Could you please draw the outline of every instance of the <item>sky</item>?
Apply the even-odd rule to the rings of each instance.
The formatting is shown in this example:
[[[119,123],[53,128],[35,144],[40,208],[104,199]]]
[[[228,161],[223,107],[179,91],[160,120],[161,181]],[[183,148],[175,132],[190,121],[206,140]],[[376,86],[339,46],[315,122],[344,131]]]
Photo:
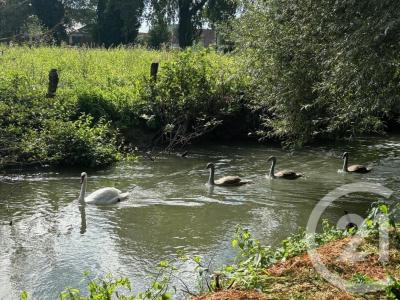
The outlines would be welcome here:
[[[143,21],[139,30],[139,32],[148,32],[149,30],[149,23],[148,25],[147,21]]]

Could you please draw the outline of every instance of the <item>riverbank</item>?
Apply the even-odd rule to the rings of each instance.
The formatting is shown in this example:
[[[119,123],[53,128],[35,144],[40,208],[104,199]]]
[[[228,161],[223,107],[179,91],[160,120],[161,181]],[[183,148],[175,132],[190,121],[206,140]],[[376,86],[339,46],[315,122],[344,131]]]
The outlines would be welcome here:
[[[270,249],[261,247],[259,242],[252,239],[248,232],[239,229],[232,244],[239,247],[239,265],[229,266],[221,276],[225,276],[225,287],[218,282],[214,285],[218,291],[198,297],[191,298],[191,300],[254,299],[391,299],[399,299],[400,293],[400,235],[398,231],[398,214],[399,204],[393,204],[390,209],[387,204],[377,203],[372,209],[360,228],[355,227],[354,223],[342,231],[324,222],[322,232],[310,236],[303,233],[283,241],[281,247],[271,252]],[[315,242],[319,247],[311,246]]]
[[[238,58],[231,55],[223,55],[207,49],[189,49],[185,51],[154,51],[137,48],[98,49],[50,47],[9,47],[0,45],[0,65],[0,113],[3,117],[0,123],[0,167],[15,166],[27,166],[35,164],[67,167],[76,166],[99,168],[106,167],[123,158],[126,153],[134,156],[158,146],[171,150],[184,146],[201,137],[207,135],[219,126],[229,126],[230,137],[246,136],[253,118],[245,107],[246,76],[240,76]],[[158,71],[151,76],[150,71],[153,63],[158,64]],[[50,88],[49,82],[50,70],[54,70],[51,81],[54,86]]]
[[[398,246],[391,248],[388,264],[384,264],[379,261],[378,241],[374,239],[361,240],[355,252],[347,250],[352,238],[347,236],[346,238],[330,242],[316,249],[323,263],[332,272],[339,275],[341,279],[348,281],[349,285],[364,284],[369,285],[380,282],[382,283],[381,291],[364,294],[353,293],[342,290],[326,281],[315,269],[308,254],[303,254],[291,258],[284,262],[277,263],[266,269],[260,276],[263,282],[261,290],[255,291],[236,290],[232,289],[226,290],[191,298],[191,300],[223,300],[228,299],[232,300],[251,299],[257,300],[276,299],[339,299],[343,300],[358,299],[393,299],[400,294],[400,285],[392,282],[392,287],[387,288],[389,274],[398,282],[400,278],[400,271],[398,267],[400,262],[400,250]],[[366,254],[363,261],[354,262],[356,251]],[[398,237],[392,236],[391,245],[395,242]]]
[[[102,168],[109,166],[126,157],[130,158],[149,152],[157,146],[168,151],[180,150],[197,141],[210,140],[222,141],[255,140],[284,142],[288,146],[304,145],[304,141],[312,142],[339,139],[357,134],[352,128],[354,122],[341,129],[341,134],[321,134],[328,129],[313,131],[312,136],[292,138],[286,128],[292,120],[278,115],[267,105],[263,106],[252,77],[247,71],[240,54],[222,54],[209,49],[196,48],[183,50],[155,51],[137,48],[89,49],[85,48],[41,47],[11,47],[0,44],[0,115],[0,168],[39,166]],[[382,133],[398,127],[397,110],[393,109],[390,119],[385,113],[379,117],[371,128],[362,130],[360,134]],[[291,110],[292,105],[285,102],[281,107]],[[317,119],[324,109],[314,114]],[[303,109],[298,109],[294,112],[302,113]],[[305,119],[296,117],[292,121]]]

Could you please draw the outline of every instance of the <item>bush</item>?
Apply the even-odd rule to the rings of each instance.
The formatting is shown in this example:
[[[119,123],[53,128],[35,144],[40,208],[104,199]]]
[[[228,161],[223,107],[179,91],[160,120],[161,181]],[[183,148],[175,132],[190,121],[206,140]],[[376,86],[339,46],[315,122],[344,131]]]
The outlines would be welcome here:
[[[143,92],[143,98],[148,105],[147,115],[152,115],[151,121],[163,130],[164,136],[170,147],[180,143],[184,144],[210,131],[223,121],[225,115],[235,114],[241,107],[241,96],[245,87],[245,80],[238,78],[237,68],[229,58],[220,56],[208,50],[188,49],[176,55],[175,59],[163,65],[156,82],[151,79],[147,80]]]
[[[20,96],[18,90],[11,86],[3,86],[4,90],[0,97],[0,112],[3,116],[0,122],[0,140],[1,164],[8,165],[36,163],[69,166],[80,166],[96,167],[109,165],[118,159],[115,134],[111,129],[108,123],[101,119],[94,123],[93,117],[84,115],[75,120],[69,120],[75,109],[74,98],[66,97],[57,97],[53,99],[47,99],[42,95],[38,95],[33,93]]]
[[[93,124],[93,117],[84,115],[75,121],[63,121],[51,120],[47,122],[43,134],[43,139],[46,146],[47,144],[46,152],[47,156],[53,164],[65,166],[74,166],[97,167],[110,165],[119,159],[118,152],[116,146],[116,138],[115,133],[110,130],[110,125],[101,119],[95,124]]]
[[[111,101],[106,99],[102,94],[98,93],[88,93],[84,92],[78,96],[77,109],[77,115],[85,114],[93,116],[95,123],[101,119],[105,119],[110,121],[119,120],[119,115],[116,108],[114,103]]]
[[[134,143],[143,136],[147,138],[146,143],[152,142],[147,133],[161,135],[160,141],[168,142],[171,147],[180,144],[184,144],[208,132],[223,121],[226,116],[239,111],[242,105],[242,96],[246,83],[245,77],[239,76],[234,58],[203,49],[189,49],[183,52],[151,51],[141,49],[119,48],[110,50],[102,49],[77,49],[49,47],[30,48],[26,47],[3,47],[4,54],[0,56],[0,112],[3,117],[0,121],[0,164],[29,163],[39,162],[65,166],[104,166],[118,160],[117,148],[125,149],[123,142]],[[48,78],[48,71],[55,67],[59,73],[60,82],[56,97],[52,99],[46,98]],[[161,60],[157,82],[149,79],[150,64],[153,60]]]
[[[246,69],[253,79],[254,97],[253,106],[264,111],[264,134],[287,140],[291,143],[303,144],[317,138],[333,138],[368,133],[382,132],[385,120],[400,112],[396,106],[399,101],[400,89],[397,83],[399,79],[398,42],[400,35],[398,18],[399,14],[397,1],[380,1],[372,0],[360,1],[332,0],[328,1],[304,0],[294,2],[290,0],[267,0],[248,3],[236,29],[238,46],[246,57]]]

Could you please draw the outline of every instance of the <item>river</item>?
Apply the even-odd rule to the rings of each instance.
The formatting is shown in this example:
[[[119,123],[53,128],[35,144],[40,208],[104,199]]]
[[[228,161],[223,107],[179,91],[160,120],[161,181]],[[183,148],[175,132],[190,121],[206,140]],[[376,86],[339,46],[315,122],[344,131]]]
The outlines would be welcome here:
[[[216,266],[230,262],[235,254],[230,245],[236,225],[239,224],[247,228],[266,245],[276,246],[282,239],[306,225],[311,211],[318,201],[327,193],[344,184],[363,181],[381,184],[395,191],[393,199],[397,200],[400,190],[400,136],[360,139],[355,142],[309,147],[291,153],[274,146],[249,144],[235,145],[212,145],[192,147],[187,158],[171,155],[159,155],[154,162],[140,157],[137,162],[123,162],[110,169],[99,171],[90,170],[2,172],[0,187],[0,299],[17,299],[21,290],[26,290],[32,299],[54,299],[67,286],[84,288],[87,282],[81,274],[89,270],[93,276],[101,276],[108,273],[130,277],[135,291],[143,289],[150,280],[148,276],[160,261],[175,259],[177,250],[183,250],[189,255],[199,255]],[[84,208],[78,204],[80,171],[88,171],[88,193],[98,188],[112,186],[124,191],[130,191],[129,200],[117,204],[103,207],[88,205]],[[335,223],[346,211],[364,216],[372,203],[377,198],[369,194],[357,193],[334,202],[323,216]],[[212,189],[206,186],[209,171],[204,168],[208,162],[216,163],[216,177],[227,175],[237,175],[252,180],[254,184],[231,188],[216,187]],[[272,155],[278,158],[277,169],[290,168],[304,173],[306,177],[293,181],[265,179],[270,166],[266,159]],[[346,174],[338,172],[342,165],[341,155],[345,151],[350,152],[350,163],[364,163],[374,168],[369,174]],[[191,286],[196,285],[189,273],[183,272],[183,279]],[[187,271],[193,267],[193,262],[181,263],[180,268]],[[14,225],[7,225],[11,219]]]

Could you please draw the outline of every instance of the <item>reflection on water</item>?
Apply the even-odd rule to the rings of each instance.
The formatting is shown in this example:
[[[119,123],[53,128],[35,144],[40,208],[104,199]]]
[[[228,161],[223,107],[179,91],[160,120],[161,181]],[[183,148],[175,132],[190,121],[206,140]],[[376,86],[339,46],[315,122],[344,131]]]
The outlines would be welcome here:
[[[85,205],[83,204],[79,204],[79,210],[81,218],[80,234],[84,234],[86,231],[86,226],[87,228],[86,221],[86,214]]]
[[[173,258],[178,249],[183,249],[190,255],[201,255],[209,259],[213,258],[216,265],[229,261],[235,255],[229,245],[236,224],[240,224],[249,228],[264,244],[275,245],[286,236],[305,226],[309,215],[314,206],[326,193],[344,184],[362,181],[380,183],[395,191],[393,199],[398,198],[400,175],[400,137],[392,137],[386,140],[368,139],[349,145],[339,145],[310,148],[291,153],[276,148],[257,145],[227,146],[210,146],[192,149],[187,158],[172,156],[162,156],[153,161],[143,159],[135,163],[123,163],[112,169],[89,173],[88,192],[107,186],[113,186],[123,191],[130,191],[129,199],[116,205],[99,207],[78,204],[80,170],[75,171],[4,174],[0,188],[0,225],[0,250],[0,299],[16,299],[20,291],[26,289],[35,298],[53,299],[65,286],[83,287],[82,272],[90,270],[94,276],[110,272],[116,275],[125,275],[131,278],[136,289],[141,289],[149,280],[147,276],[159,261]],[[366,194],[353,194],[336,201],[323,216],[335,222],[346,212],[363,215],[376,197]],[[208,172],[205,167],[208,162],[214,162],[216,166],[216,178],[225,175],[236,175],[252,180],[255,184],[228,188],[207,186]],[[289,168],[305,173],[306,177],[295,181],[270,180],[265,177],[270,167],[266,160],[271,155],[278,157],[276,170]],[[345,150],[351,152],[350,163],[367,163],[375,169],[369,174],[344,174],[336,171],[342,167],[341,153]],[[188,269],[190,265],[182,265],[182,269]],[[10,220],[14,222],[13,226],[7,225]]]

